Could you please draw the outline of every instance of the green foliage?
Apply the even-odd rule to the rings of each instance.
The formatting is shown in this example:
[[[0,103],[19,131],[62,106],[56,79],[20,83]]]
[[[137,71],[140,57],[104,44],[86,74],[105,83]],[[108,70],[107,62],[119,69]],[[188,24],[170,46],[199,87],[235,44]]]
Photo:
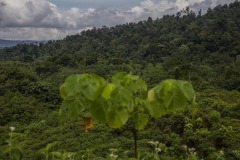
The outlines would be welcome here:
[[[105,123],[114,128],[121,128],[126,122],[132,113],[135,124],[135,129],[142,129],[148,123],[148,113],[155,118],[158,118],[163,115],[185,109],[188,101],[194,102],[195,94],[193,89],[190,83],[185,81],[167,80],[164,81],[152,89],[148,91],[148,97],[147,94],[147,86],[145,82],[137,76],[120,72],[110,78],[108,82],[96,75],[92,74],[85,74],[73,75],[66,79],[65,83],[60,88],[60,93],[64,101],[59,113],[61,120],[68,115],[68,116],[77,118],[83,111],[88,112],[100,122]]]
[[[39,153],[40,154],[44,156],[45,158],[45,160],[49,160],[50,155],[56,156],[59,155],[55,152],[51,153],[53,152],[50,152],[50,148],[51,150],[57,143],[58,142],[55,142],[47,144],[44,148],[43,148],[38,151]],[[62,155],[59,156],[62,157]]]
[[[221,116],[221,115],[218,111],[214,110],[211,110],[208,114],[208,118],[210,121],[211,122],[215,123],[214,122],[216,123],[217,122],[220,120]]]
[[[152,89],[148,92],[148,98],[145,104],[146,104],[147,108],[149,112],[154,118],[158,118],[163,115],[174,112],[186,109],[187,107],[187,101],[191,101],[193,104],[195,99],[195,94],[191,84],[188,82],[184,81],[168,80],[164,80],[158,85]]]

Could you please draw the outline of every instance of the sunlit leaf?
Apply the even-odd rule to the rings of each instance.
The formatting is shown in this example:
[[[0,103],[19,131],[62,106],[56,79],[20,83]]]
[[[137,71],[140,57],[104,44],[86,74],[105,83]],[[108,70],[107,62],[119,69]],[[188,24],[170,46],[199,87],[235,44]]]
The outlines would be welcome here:
[[[146,82],[139,78],[137,81],[138,82],[132,82],[137,86],[134,86],[135,91],[132,92],[137,93],[138,92],[139,93],[141,98],[144,99],[148,98],[147,97],[148,92],[147,91],[147,86]]]
[[[112,99],[113,103],[118,104],[122,106],[127,106],[125,107],[129,106],[132,99],[132,92],[128,89],[124,87],[120,86],[118,87],[113,91],[111,101]]]
[[[72,75],[67,78],[63,85],[61,85],[60,90],[60,94],[63,99],[67,99],[68,97],[77,96],[81,95],[82,93],[87,99],[91,100],[95,100],[97,97],[97,96],[101,94],[101,90],[104,85],[105,85],[105,81],[103,78],[93,74],[75,74],[77,75]]]
[[[100,97],[99,99],[95,101],[93,105],[90,106],[90,112],[94,118],[98,121],[102,123],[105,123],[106,122],[106,118],[105,107],[106,109],[108,105],[108,101],[107,103],[103,98],[101,99]]]
[[[116,74],[111,77],[111,82],[116,85],[123,85],[123,79],[126,75],[126,73],[124,72],[120,72]]]
[[[130,74],[126,74],[125,72],[125,76],[123,78],[123,84],[126,86],[130,86],[134,84],[131,82],[136,82],[139,78],[139,76],[137,76]]]
[[[102,96],[103,97],[107,100],[110,98],[112,91],[116,88],[114,84],[109,83],[107,84],[106,84],[101,94]]]
[[[194,91],[190,83],[185,81],[169,80],[165,80],[163,81],[148,92],[148,98],[145,104],[149,112],[152,116],[156,118],[170,112],[173,112],[185,109],[186,108],[188,99],[193,98],[194,94]]]
[[[105,80],[103,78],[93,74],[92,75],[88,74],[84,74],[84,77],[82,82],[80,82],[82,86],[81,87],[81,91],[87,99],[92,100],[90,101],[94,101],[101,93],[101,89],[102,91],[104,84],[105,86]]]
[[[158,118],[166,114],[167,112],[167,110],[163,104],[156,100],[152,101],[150,101],[146,100],[144,104],[146,109],[150,115],[154,117],[154,118]]]
[[[69,115],[74,118],[77,118],[82,111],[83,111],[85,106],[84,107],[83,101],[84,101],[82,97],[80,96],[74,98],[73,99],[65,100],[64,99],[62,106],[64,106],[64,108],[67,108],[68,114]]]
[[[143,103],[143,99],[139,97],[134,97],[136,98],[133,98],[131,103],[127,108],[130,113],[134,111],[137,111],[142,110],[142,111],[145,109],[141,107],[143,106],[141,106]]]
[[[152,89],[148,91],[148,101],[150,102],[156,100],[155,91],[156,90]]]
[[[119,128],[121,127],[127,122],[129,115],[127,110],[121,107],[120,107],[116,109],[109,109],[106,113],[106,120],[108,125],[114,128]]]
[[[68,77],[65,81],[63,85],[61,85],[60,90],[60,94],[63,99],[65,99],[69,97],[75,96],[80,94],[81,92],[82,85],[81,82],[84,76],[85,75],[78,74],[74,74],[76,75],[72,75]]]
[[[143,129],[145,127],[149,120],[148,115],[141,113],[137,113],[137,115],[136,113],[134,117],[135,127],[138,131],[139,130]]]
[[[192,83],[190,83],[186,81],[178,81],[178,85],[181,91],[187,99],[191,101],[192,100],[194,99],[195,93],[195,92],[191,84]]]
[[[106,83],[104,79],[103,78],[93,74],[77,74],[75,75],[69,76],[64,83],[60,88],[60,93],[62,97],[64,100],[62,106],[60,110],[59,115],[60,120],[62,120],[68,115],[71,117],[75,118],[79,116],[82,111],[83,111],[93,103],[95,99],[101,95],[103,87],[104,87]],[[66,112],[68,113],[63,113]]]
[[[173,112],[180,110],[184,110],[182,109],[186,108],[187,102],[187,100],[181,91],[177,90],[173,91],[175,92],[169,92],[169,93],[165,98],[163,101],[164,101],[164,105],[166,106],[168,111]]]

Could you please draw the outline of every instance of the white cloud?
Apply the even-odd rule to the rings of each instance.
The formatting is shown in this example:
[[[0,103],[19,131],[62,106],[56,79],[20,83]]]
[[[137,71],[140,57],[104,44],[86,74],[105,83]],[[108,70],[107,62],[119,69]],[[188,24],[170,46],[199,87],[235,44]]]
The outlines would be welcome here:
[[[139,2],[139,5],[130,7],[126,10],[121,8],[117,9],[103,9],[89,8],[84,10],[79,9],[77,6],[73,7],[68,10],[60,10],[55,4],[51,3],[47,0],[0,0],[0,39],[57,39],[62,38],[69,34],[75,34],[87,28],[95,27],[100,27],[104,25],[111,26],[128,22],[135,22],[146,19],[149,17],[156,18],[168,14],[173,14],[189,6],[192,10],[206,9],[210,6],[213,7],[221,3],[230,3],[236,0],[143,0]]]
[[[194,5],[195,4],[199,4],[205,1],[206,0],[176,0],[176,6],[177,6],[179,10],[186,8],[188,6]]]
[[[151,0],[146,0],[142,2],[140,2],[142,3],[138,6],[133,7],[132,9],[128,10],[128,13],[132,13],[131,14],[130,20],[132,21],[139,20],[144,18],[145,19],[148,17],[157,18],[162,16],[171,10],[172,10],[173,14],[175,10],[176,13],[176,6],[174,2],[167,0],[162,0],[158,2],[155,2]]]

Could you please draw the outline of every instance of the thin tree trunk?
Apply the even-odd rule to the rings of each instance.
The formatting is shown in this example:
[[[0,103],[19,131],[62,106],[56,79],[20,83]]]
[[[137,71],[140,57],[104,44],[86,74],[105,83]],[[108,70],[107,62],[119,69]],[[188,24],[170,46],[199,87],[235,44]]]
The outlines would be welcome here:
[[[134,142],[134,155],[137,160],[138,155],[137,150],[138,150],[137,147],[138,134],[137,129],[134,128],[133,130]]]

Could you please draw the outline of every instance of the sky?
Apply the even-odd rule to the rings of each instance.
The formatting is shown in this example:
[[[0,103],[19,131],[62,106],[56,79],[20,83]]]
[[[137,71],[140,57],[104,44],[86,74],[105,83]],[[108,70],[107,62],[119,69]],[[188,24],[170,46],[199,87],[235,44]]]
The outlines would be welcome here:
[[[68,35],[76,34],[82,31],[96,27],[108,26],[108,27],[131,22],[138,22],[142,20],[146,20],[148,17],[152,17],[153,19],[160,18],[164,15],[171,14],[175,14],[179,11],[186,8],[188,5],[196,14],[201,8],[203,14],[209,7],[213,8],[218,5],[230,4],[236,0],[0,0],[0,39],[17,40],[51,40],[62,39]]]

